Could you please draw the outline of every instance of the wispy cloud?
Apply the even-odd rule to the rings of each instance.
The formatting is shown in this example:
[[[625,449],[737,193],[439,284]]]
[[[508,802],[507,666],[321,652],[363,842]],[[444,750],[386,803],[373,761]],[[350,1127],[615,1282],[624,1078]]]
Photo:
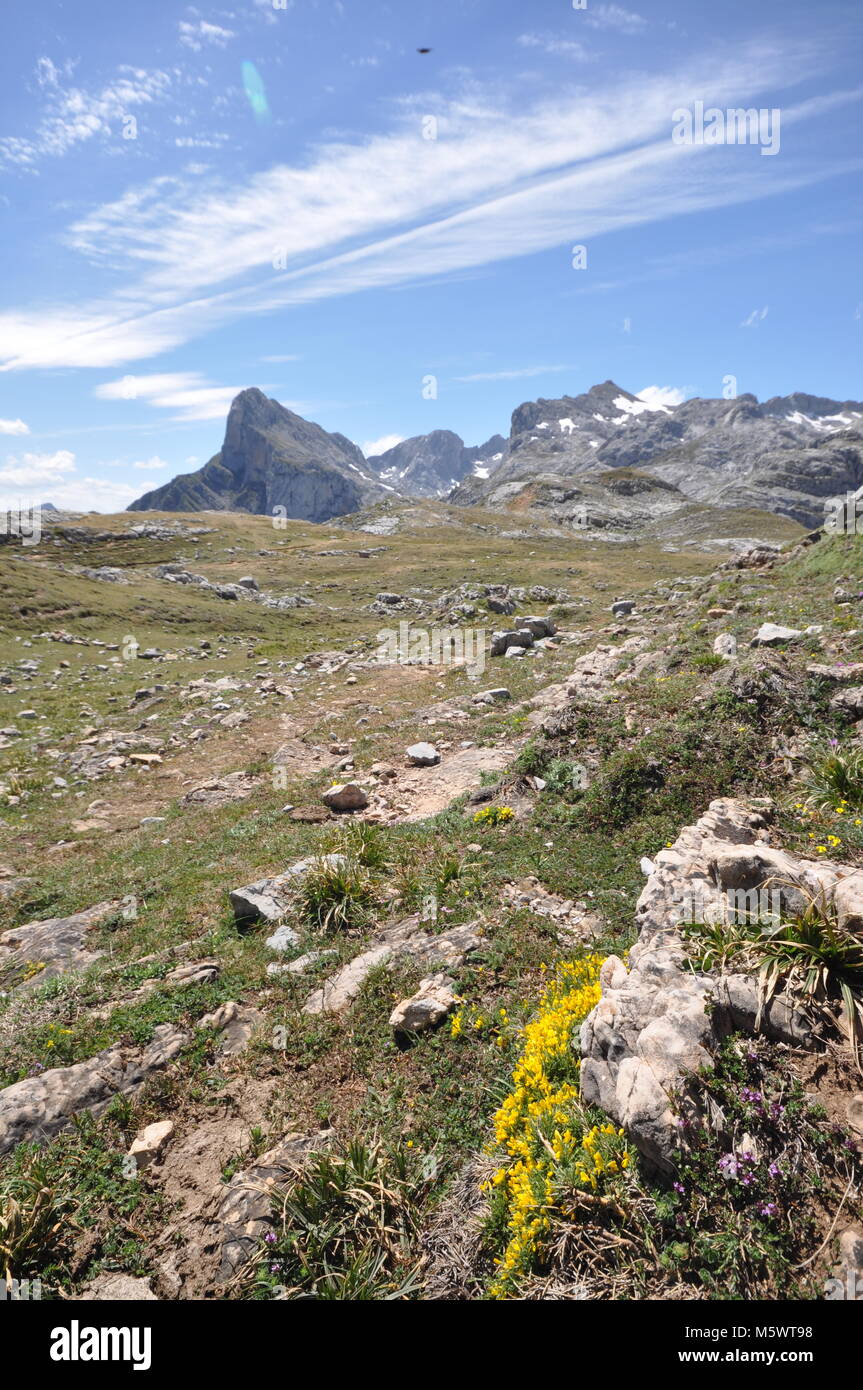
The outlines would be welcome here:
[[[156,455],[147,459],[134,462],[132,466],[136,469],[141,470],[164,470],[169,468],[170,466],[167,462]]]
[[[206,44],[223,47],[235,36],[235,32],[202,19],[195,22],[179,21],[178,31],[180,43],[196,52],[201,50]]]
[[[571,366],[563,365],[557,365],[549,366],[542,365],[477,373],[456,377],[456,381],[469,382],[507,380],[532,377],[571,370]]]
[[[647,21],[643,16],[615,4],[603,4],[595,6],[591,5],[585,11],[582,17],[583,22],[593,28],[602,29],[615,29],[628,33],[637,33],[647,26]]]
[[[243,387],[234,386],[213,386],[198,372],[176,372],[126,377],[96,386],[94,393],[97,398],[105,400],[144,400],[155,407],[176,411],[175,420],[198,420],[223,419],[233,399]],[[152,461],[136,466],[153,467]]]
[[[386,452],[404,440],[404,436],[392,433],[384,435],[374,440],[367,441],[361,445],[362,452],[366,458],[374,457]]]
[[[599,236],[606,232],[804,187],[854,163],[777,161],[768,172],[742,157],[740,150],[675,145],[670,138],[670,114],[693,89],[707,101],[752,101],[756,95],[794,81],[818,65],[810,48],[776,44],[739,47],[671,74],[634,77],[590,93],[569,91],[509,106],[473,87],[469,98],[439,103],[439,140],[422,140],[421,115],[428,103],[407,105],[391,134],[323,145],[305,161],[266,169],[237,184],[160,177],[79,220],[67,233],[68,245],[88,258],[123,273],[124,292],[87,303],[0,314],[0,359],[7,369],[34,366],[112,366],[153,356],[242,317],[371,288],[416,282]],[[796,119],[795,108],[783,109],[783,126]],[[229,392],[197,381],[191,390]],[[210,408],[202,395],[184,408]]]
[[[0,435],[17,436],[28,435],[30,432],[29,426],[21,419],[0,419]]]
[[[769,310],[769,306],[765,306],[759,309],[755,309],[742,321],[740,326],[745,327],[755,326],[767,317]]]
[[[150,105],[164,98],[171,88],[172,78],[168,72],[124,66],[119,68],[116,78],[96,91],[62,85],[59,71],[50,60],[42,58],[37,65],[37,81],[45,96],[47,108],[31,137],[7,136],[0,138],[0,164],[12,165],[33,172],[42,159],[63,156],[76,145],[94,138],[121,134],[121,121],[133,108]]]
[[[582,43],[566,38],[544,33],[526,33],[519,36],[517,41],[521,47],[537,48],[546,53],[575,59],[579,61],[589,61],[592,56]]]

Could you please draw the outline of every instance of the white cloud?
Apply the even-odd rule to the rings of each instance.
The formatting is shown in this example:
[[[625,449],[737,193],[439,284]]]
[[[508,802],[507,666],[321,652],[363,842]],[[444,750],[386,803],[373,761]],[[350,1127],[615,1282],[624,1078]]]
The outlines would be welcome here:
[[[583,19],[590,27],[602,29],[612,28],[628,33],[638,32],[647,26],[647,21],[640,15],[615,4],[601,4],[597,6],[591,6],[585,11]]]
[[[755,309],[742,321],[740,326],[748,327],[756,325],[761,322],[767,317],[769,310],[769,306],[765,306],[760,309]]]
[[[440,140],[422,142],[420,114],[426,107],[409,103],[392,133],[323,146],[295,165],[270,167],[234,184],[158,178],[81,218],[66,234],[70,246],[124,276],[124,292],[88,304],[14,310],[0,316],[0,360],[6,369],[39,366],[114,366],[162,353],[237,319],[323,298],[422,280],[597,237],[607,232],[788,191],[858,167],[853,160],[798,165],[790,159],[765,172],[732,150],[674,145],[669,136],[670,113],[696,89],[706,101],[748,101],[814,70],[813,53],[788,41],[715,53],[675,74],[632,77],[592,93],[572,90],[508,107],[471,89],[470,98],[440,104]],[[284,255],[287,271],[273,270],[274,250]],[[796,108],[786,108],[782,124],[796,120]]]
[[[0,487],[5,486],[27,488],[59,482],[67,475],[75,472],[75,455],[67,450],[60,450],[52,454],[25,453],[21,456],[8,456],[5,465],[0,467]]]
[[[201,50],[205,44],[212,44],[222,48],[235,36],[235,32],[210,23],[204,20],[199,20],[196,24],[184,21],[179,22],[179,42],[196,52]]]
[[[405,437],[398,434],[388,434],[360,445],[365,458],[373,457],[384,453],[401,442]]]
[[[581,43],[570,39],[564,39],[544,33],[525,33],[518,37],[517,42],[523,47],[539,48],[545,53],[568,57],[581,61],[588,61],[593,57]]]
[[[516,369],[507,369],[477,373],[456,377],[456,381],[467,382],[506,380],[538,376],[548,373],[556,373],[572,369],[566,365],[555,365],[551,366],[534,366]]]
[[[276,354],[262,356],[259,360],[264,363],[283,363],[301,360],[299,355],[295,354]]]
[[[148,459],[134,462],[132,466],[136,469],[143,470],[161,470],[169,468],[169,464],[158,456],[154,455]]]
[[[643,402],[652,410],[656,410],[666,406],[672,407],[681,404],[686,398],[684,389],[672,387],[649,386],[636,393],[638,399]]]
[[[212,386],[200,372],[179,372],[137,376],[128,375],[118,380],[101,384],[93,390],[96,398],[108,400],[144,400],[156,407],[178,411],[174,420],[204,420],[224,418],[233,399],[243,388],[235,386]]]
[[[140,494],[140,490],[129,485],[92,477],[85,477],[64,483],[47,483],[35,494],[22,499],[26,503],[52,503],[61,510],[84,512],[117,513],[125,510]],[[22,504],[20,494],[11,493],[5,494],[0,489],[0,510],[16,508]]]
[[[42,157],[56,157],[64,155],[73,147],[96,136],[107,136],[121,131],[120,124],[131,108],[156,102],[168,95],[172,79],[167,72],[157,70],[149,71],[125,65],[120,67],[116,78],[96,92],[89,92],[77,87],[64,88],[60,84],[57,70],[49,59],[40,59],[37,65],[37,79],[47,99],[48,110],[39,123],[32,138],[9,136],[0,138],[0,164],[5,163],[33,171]]]
[[[21,418],[15,419],[0,419],[0,435],[18,436],[30,434],[29,427]]]

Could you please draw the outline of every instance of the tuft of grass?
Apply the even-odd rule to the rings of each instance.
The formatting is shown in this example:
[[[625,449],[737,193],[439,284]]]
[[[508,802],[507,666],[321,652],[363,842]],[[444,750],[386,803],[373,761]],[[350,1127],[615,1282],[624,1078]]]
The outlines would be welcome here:
[[[37,1157],[31,1155],[19,1170],[4,1173],[0,1182],[0,1271],[7,1281],[38,1269],[42,1259],[53,1247],[62,1228],[64,1215],[71,1205],[71,1198],[60,1191],[49,1178],[46,1170]]]
[[[380,903],[379,895],[369,870],[353,856],[343,854],[339,862],[321,856],[315,861],[296,887],[296,903],[298,914],[305,924],[313,930],[329,933],[362,931],[369,927],[373,919],[373,913]]]
[[[388,1301],[412,1298],[419,1290],[415,1251],[419,1227],[419,1211],[429,1186],[408,1150],[353,1140],[340,1150],[314,1155],[299,1173],[287,1192],[273,1206],[273,1229],[264,1237],[264,1258],[258,1271],[254,1293],[267,1297],[278,1284],[290,1298],[300,1296],[340,1300]]]
[[[836,739],[831,739],[829,743],[816,751],[809,764],[805,776],[811,798],[819,808],[831,807],[843,803],[856,808],[863,807],[863,748],[842,748]]]

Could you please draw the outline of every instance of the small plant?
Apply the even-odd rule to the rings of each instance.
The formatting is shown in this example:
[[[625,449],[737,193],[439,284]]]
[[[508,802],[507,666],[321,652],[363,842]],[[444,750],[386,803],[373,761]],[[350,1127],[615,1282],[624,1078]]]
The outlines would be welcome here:
[[[693,925],[682,929],[691,949],[693,968],[703,971],[727,967],[731,962],[758,970],[762,1007],[782,988],[816,1005],[841,1000],[852,1049],[857,1058],[863,1033],[863,940],[840,924],[835,909],[825,901],[812,898],[804,911],[771,924],[751,920]]]
[[[342,855],[340,859],[321,857],[314,862],[296,888],[296,904],[299,915],[312,929],[331,933],[363,930],[371,923],[373,911],[379,905],[379,897],[368,869],[351,856]]]
[[[386,844],[380,827],[363,821],[349,821],[338,826],[337,834],[331,845],[332,852],[340,853],[370,871],[382,871],[388,867],[389,857]]]
[[[514,819],[515,814],[512,808],[505,806],[487,806],[476,812],[473,817],[473,823],[479,826],[487,827],[505,824]]]
[[[819,808],[833,807],[839,804],[846,804],[856,808],[863,807],[863,748],[843,749],[837,739],[831,739],[828,744],[817,751],[812,758],[805,775],[811,798]]]
[[[414,1170],[419,1166],[407,1149],[388,1150],[355,1139],[338,1152],[315,1154],[302,1169],[285,1195],[279,1198],[273,1209],[273,1229],[264,1236],[265,1260],[260,1267],[256,1289],[263,1294],[276,1283],[285,1287],[289,1295],[344,1300],[389,1300],[410,1298],[420,1285],[414,1267],[414,1249],[418,1231],[418,1211],[429,1181]]]
[[[40,1257],[51,1249],[62,1226],[62,1216],[70,1204],[51,1184],[39,1162],[33,1157],[21,1171],[5,1175],[0,1182],[0,1271],[7,1281],[38,1267]]]

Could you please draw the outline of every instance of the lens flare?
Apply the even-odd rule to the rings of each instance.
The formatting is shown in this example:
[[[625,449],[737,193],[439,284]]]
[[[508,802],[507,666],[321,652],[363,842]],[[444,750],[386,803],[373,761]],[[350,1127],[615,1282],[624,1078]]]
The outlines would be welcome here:
[[[242,74],[243,86],[256,120],[261,123],[268,121],[270,116],[266,93],[263,81],[254,63],[246,59],[242,64]]]

